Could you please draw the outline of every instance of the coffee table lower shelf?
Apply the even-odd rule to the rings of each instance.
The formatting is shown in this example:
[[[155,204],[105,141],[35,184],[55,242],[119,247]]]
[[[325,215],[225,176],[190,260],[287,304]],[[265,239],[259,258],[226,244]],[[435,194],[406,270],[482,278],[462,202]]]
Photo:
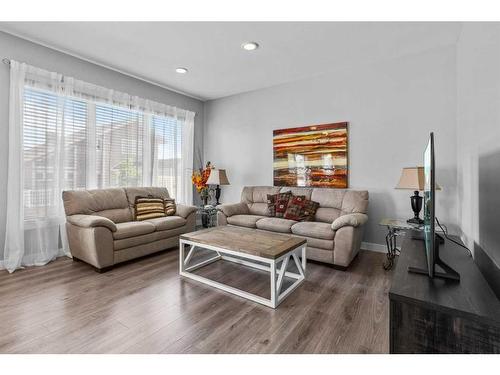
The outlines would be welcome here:
[[[275,308],[294,290],[305,280],[306,264],[306,244],[301,245],[283,255],[276,259],[269,259],[226,249],[183,239],[179,240],[179,272],[181,276],[186,277],[222,290],[270,307]],[[219,260],[226,260],[253,268],[266,271],[270,273],[270,298],[268,299],[246,291],[221,283],[193,273],[191,272]],[[206,249],[214,251],[215,255],[198,263],[190,265],[191,260],[196,251],[201,249]],[[289,287],[282,291],[283,281],[285,276],[296,280]],[[290,262],[294,262],[297,269],[298,273],[286,271]],[[186,247],[190,248],[186,256]]]

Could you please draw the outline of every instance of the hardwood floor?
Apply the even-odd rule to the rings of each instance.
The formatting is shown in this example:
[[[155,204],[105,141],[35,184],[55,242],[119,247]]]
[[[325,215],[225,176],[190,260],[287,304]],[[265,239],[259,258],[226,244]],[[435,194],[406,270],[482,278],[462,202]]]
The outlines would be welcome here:
[[[11,275],[2,270],[0,277],[0,353],[387,353],[389,346],[388,292],[392,273],[382,270],[384,254],[362,251],[347,271],[340,271],[321,264],[308,263],[307,280],[275,310],[178,276],[178,253],[176,249],[120,266],[104,274],[99,274],[87,265],[62,258],[46,266],[17,271]],[[265,296],[268,292],[269,274],[227,262],[217,262],[198,271],[206,276]]]

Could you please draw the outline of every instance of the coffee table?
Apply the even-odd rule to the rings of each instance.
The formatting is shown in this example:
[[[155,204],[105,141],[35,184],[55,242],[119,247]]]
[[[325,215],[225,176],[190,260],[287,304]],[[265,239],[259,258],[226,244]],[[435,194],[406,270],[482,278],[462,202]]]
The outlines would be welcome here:
[[[304,281],[306,266],[306,239],[295,237],[290,235],[260,231],[255,229],[227,226],[220,226],[180,235],[179,243],[180,254],[179,259],[180,275],[270,307],[275,308],[294,290]],[[270,275],[270,298],[268,299],[257,295],[204,277],[191,272],[218,260],[225,260],[261,270],[268,271]],[[190,264],[193,254],[201,249],[213,250],[214,256],[194,264]],[[294,282],[282,291],[284,276],[294,279]],[[287,271],[290,262],[294,262],[299,273]],[[186,247],[191,247],[186,255]]]

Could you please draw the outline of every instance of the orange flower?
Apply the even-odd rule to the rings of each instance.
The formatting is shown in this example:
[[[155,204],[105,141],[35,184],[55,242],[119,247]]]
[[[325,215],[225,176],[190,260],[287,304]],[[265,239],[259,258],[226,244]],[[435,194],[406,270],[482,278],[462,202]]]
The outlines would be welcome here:
[[[203,194],[208,187],[206,183],[210,175],[210,174],[212,167],[210,162],[208,162],[205,168],[197,171],[194,171],[192,175],[192,182],[195,186],[199,194]]]

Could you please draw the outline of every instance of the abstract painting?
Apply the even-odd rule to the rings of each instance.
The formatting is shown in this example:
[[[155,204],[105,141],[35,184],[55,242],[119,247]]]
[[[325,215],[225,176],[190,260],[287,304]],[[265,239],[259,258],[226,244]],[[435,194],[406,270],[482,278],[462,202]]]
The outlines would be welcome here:
[[[294,128],[273,130],[273,149],[274,161],[273,165],[274,179],[274,186],[288,186],[348,188],[348,122],[305,126]]]

